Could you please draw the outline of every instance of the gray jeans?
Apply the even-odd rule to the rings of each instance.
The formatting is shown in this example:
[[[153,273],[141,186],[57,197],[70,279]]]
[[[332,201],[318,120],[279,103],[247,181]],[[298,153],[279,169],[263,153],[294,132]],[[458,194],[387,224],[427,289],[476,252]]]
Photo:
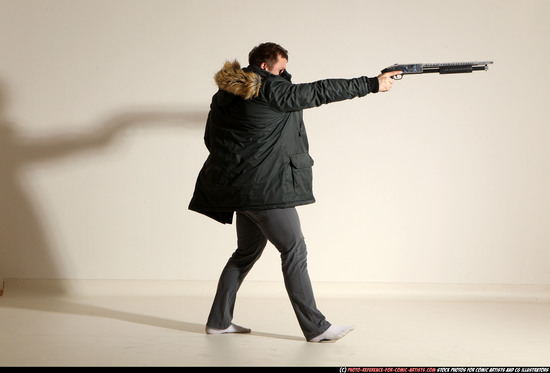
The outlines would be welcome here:
[[[215,298],[207,322],[207,326],[218,329],[228,328],[231,324],[237,292],[246,275],[260,257],[266,245],[268,240],[275,246],[280,253],[282,264],[282,270],[286,289],[300,326],[304,335],[308,340],[321,334],[329,328],[330,324],[316,307],[313,291],[307,269],[307,253],[306,246],[301,229],[299,217],[295,208],[288,208],[258,211],[241,211],[237,212],[236,224],[238,243],[236,250],[228,261],[220,277]]]

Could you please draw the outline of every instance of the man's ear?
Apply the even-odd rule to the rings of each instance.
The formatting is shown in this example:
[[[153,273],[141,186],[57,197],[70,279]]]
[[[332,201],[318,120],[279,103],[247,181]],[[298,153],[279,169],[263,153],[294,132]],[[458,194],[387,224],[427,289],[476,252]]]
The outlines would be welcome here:
[[[265,70],[268,71],[269,67],[267,63],[266,62],[262,62],[264,63],[261,63],[260,67]]]

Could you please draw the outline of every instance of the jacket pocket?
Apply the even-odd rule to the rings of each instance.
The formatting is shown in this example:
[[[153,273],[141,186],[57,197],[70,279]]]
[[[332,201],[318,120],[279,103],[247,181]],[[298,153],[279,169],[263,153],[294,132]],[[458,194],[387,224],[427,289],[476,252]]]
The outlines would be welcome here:
[[[290,155],[290,163],[292,174],[294,190],[296,195],[312,194],[312,168],[314,161],[308,153],[302,153],[298,154]]]

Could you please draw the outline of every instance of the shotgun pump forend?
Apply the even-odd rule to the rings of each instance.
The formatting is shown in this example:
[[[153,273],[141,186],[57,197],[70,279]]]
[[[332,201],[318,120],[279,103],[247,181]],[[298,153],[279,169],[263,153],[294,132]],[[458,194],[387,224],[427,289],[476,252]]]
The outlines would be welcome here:
[[[395,64],[382,70],[382,73],[397,71],[402,71],[402,74],[391,77],[396,80],[402,79],[403,75],[410,74],[437,73],[443,74],[466,73],[470,73],[473,71],[488,70],[488,64],[492,64],[494,61],[480,61],[476,62],[463,62],[441,63],[427,63],[405,64]]]

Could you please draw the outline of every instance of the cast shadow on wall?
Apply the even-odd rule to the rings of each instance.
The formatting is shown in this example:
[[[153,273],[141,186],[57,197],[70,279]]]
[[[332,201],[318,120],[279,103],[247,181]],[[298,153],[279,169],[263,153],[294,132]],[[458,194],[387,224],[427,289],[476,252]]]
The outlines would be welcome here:
[[[53,251],[43,224],[43,219],[33,204],[22,179],[23,169],[30,164],[42,162],[53,162],[73,156],[83,152],[99,152],[108,147],[123,130],[139,126],[146,126],[151,129],[165,126],[178,127],[200,131],[201,136],[207,116],[207,111],[184,110],[164,111],[145,111],[121,112],[94,126],[95,130],[90,133],[74,135],[61,135],[47,138],[31,139],[20,136],[17,132],[17,124],[11,123],[6,114],[9,97],[8,87],[0,79],[0,294],[3,287],[1,282],[6,278],[20,277],[47,278],[58,278],[60,271],[53,257]],[[29,273],[29,268],[33,268],[33,273]]]

